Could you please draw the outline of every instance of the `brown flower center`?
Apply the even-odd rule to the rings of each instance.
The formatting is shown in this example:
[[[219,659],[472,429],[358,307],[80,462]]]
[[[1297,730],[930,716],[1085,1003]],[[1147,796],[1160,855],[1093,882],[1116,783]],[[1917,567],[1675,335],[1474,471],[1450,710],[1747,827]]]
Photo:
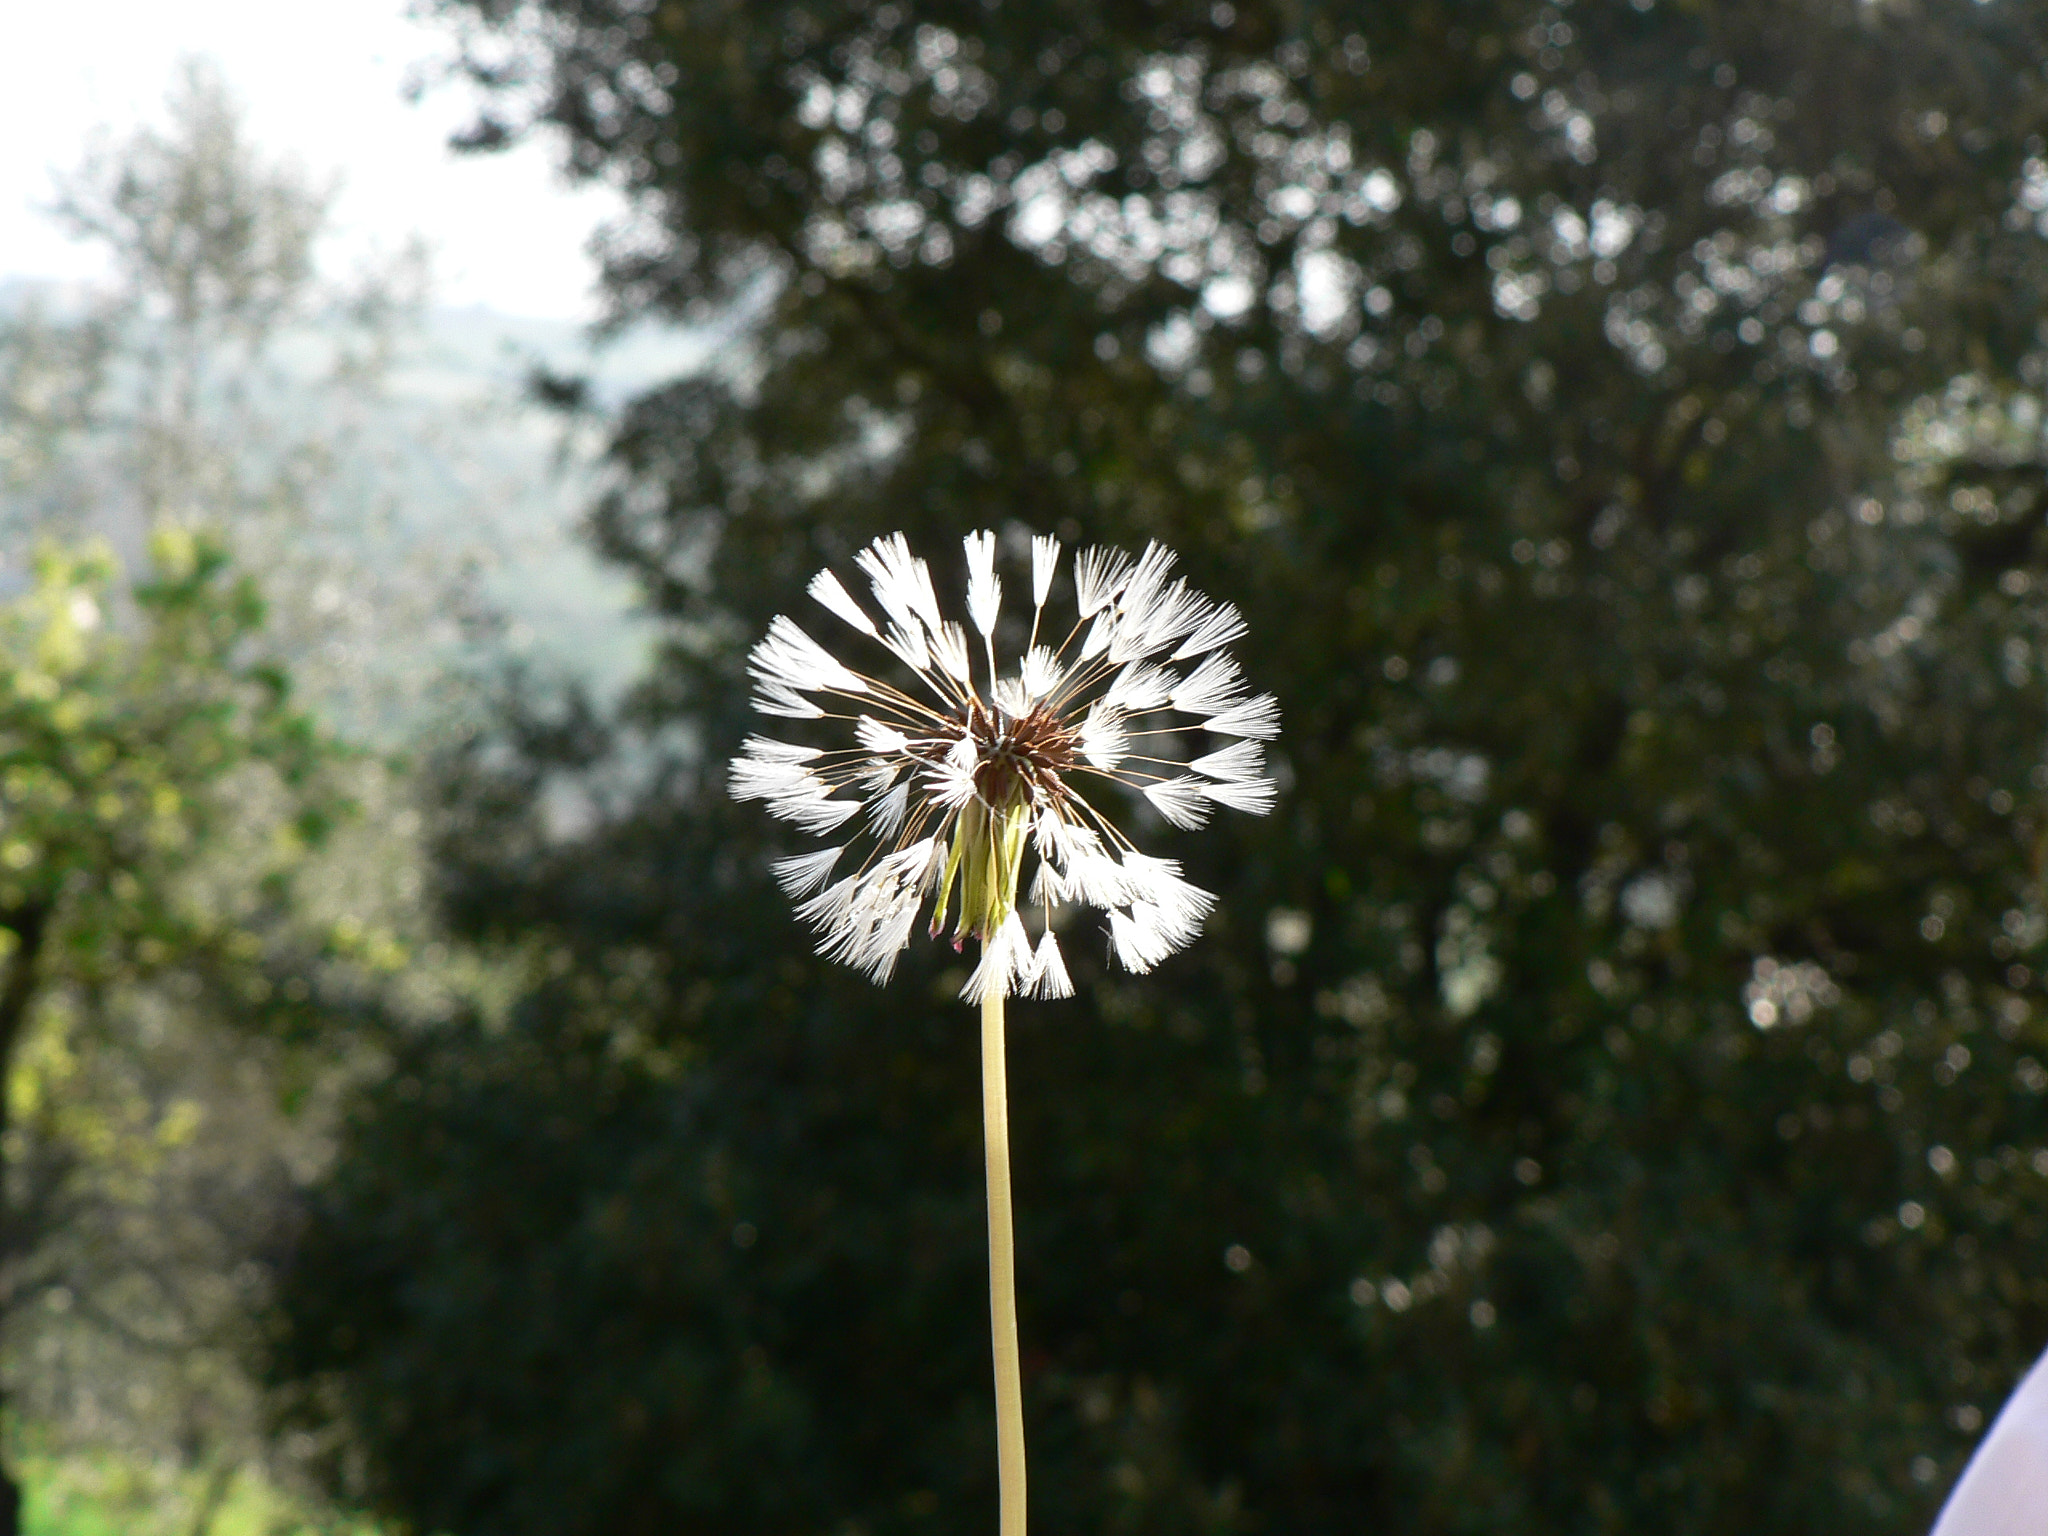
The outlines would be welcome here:
[[[1060,776],[1076,762],[1076,732],[1058,714],[1039,703],[1021,717],[978,703],[970,704],[966,724],[980,761],[973,774],[978,795],[991,807],[1002,808],[1025,803],[1040,803],[1061,793]]]

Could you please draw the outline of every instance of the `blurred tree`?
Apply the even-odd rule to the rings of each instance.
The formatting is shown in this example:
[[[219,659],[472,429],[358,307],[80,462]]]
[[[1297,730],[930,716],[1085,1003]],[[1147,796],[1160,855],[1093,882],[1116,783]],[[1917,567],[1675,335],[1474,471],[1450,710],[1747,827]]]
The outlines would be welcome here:
[[[0,525],[30,544],[39,533],[103,536],[132,558],[162,521],[204,521],[229,537],[238,560],[263,574],[274,626],[305,696],[359,738],[398,739],[445,700],[446,667],[421,666],[422,650],[449,659],[472,601],[473,558],[456,542],[408,524],[404,493],[440,420],[392,432],[390,379],[416,329],[426,290],[426,255],[416,246],[363,266],[352,282],[329,281],[314,258],[329,230],[332,187],[251,142],[240,107],[213,65],[195,58],[182,65],[165,102],[165,123],[103,138],[60,182],[53,213],[71,235],[102,249],[114,280],[85,300],[32,302],[0,317],[0,417],[14,450],[0,473]]]
[[[0,988],[0,1117],[20,1108],[33,1116],[64,1089],[53,1058],[84,1015],[102,1019],[136,989],[178,977],[184,989],[234,997],[243,1007],[269,987],[263,973],[266,931],[275,925],[290,869],[335,811],[316,794],[323,744],[288,696],[284,676],[251,647],[262,610],[248,581],[234,577],[219,546],[167,531],[156,540],[154,578],[134,588],[135,626],[111,622],[110,564],[49,551],[38,562],[35,588],[0,612],[0,941],[6,965]],[[43,1138],[2,1210],[0,1307],[37,1292],[37,1263],[66,1200],[62,1148],[90,1146],[96,1128],[71,1125],[65,1139]],[[189,1138],[194,1105],[155,1106],[141,1143]],[[18,1530],[19,1493],[0,1475],[0,1533]],[[259,823],[248,808],[267,796],[276,809]],[[221,829],[229,824],[244,834],[228,849]],[[17,1146],[0,1118],[0,1152]]]
[[[467,568],[448,543],[403,526],[414,439],[390,430],[390,376],[418,303],[423,268],[415,252],[337,286],[315,264],[329,193],[301,169],[261,154],[216,72],[195,61],[175,81],[162,125],[104,141],[62,184],[59,215],[109,254],[115,281],[83,300],[37,299],[0,314],[0,592],[57,613],[74,586],[107,651],[77,700],[44,703],[76,726],[103,682],[104,729],[166,730],[182,700],[224,732],[292,722],[387,745],[417,739],[451,697],[444,661],[468,604]],[[215,953],[198,929],[133,936],[98,980],[41,961],[13,1034],[12,1200],[4,1293],[15,1444],[44,1474],[116,1464],[141,1491],[123,1529],[203,1534],[238,1480],[291,1479],[291,1445],[265,1445],[259,1396],[245,1369],[249,1321],[298,1182],[320,1163],[339,1086],[376,1044],[364,1031],[308,1029],[314,997],[374,993],[422,936],[417,808],[403,763],[355,751],[322,756],[319,785],[286,786],[259,763],[188,761],[192,787],[226,776],[202,807],[166,801],[177,871],[180,921],[210,913],[233,953]],[[313,792],[361,808],[310,858],[291,826]],[[166,539],[177,570],[137,599],[111,585],[112,570]],[[54,535],[72,549],[96,540],[118,552],[26,570],[26,554]],[[257,707],[258,650],[294,690]],[[444,982],[434,964],[415,964],[404,985],[416,997]],[[219,650],[170,652],[182,623]],[[121,882],[125,845],[107,844],[101,876]],[[107,743],[84,743],[96,773],[120,767]],[[168,693],[151,703],[145,635]],[[240,571],[258,573],[269,605],[260,615]],[[53,742],[22,737],[17,750],[35,761]],[[276,746],[248,737],[244,758]]]
[[[363,1103],[289,1279],[277,1370],[359,1437],[369,1497],[425,1529],[485,1533],[978,1529],[994,1498],[980,1304],[972,1033],[941,951],[883,997],[813,961],[764,876],[771,829],[723,806],[719,765],[740,734],[744,645],[819,565],[896,526],[930,549],[977,525],[1179,548],[1199,586],[1243,604],[1250,675],[1282,693],[1289,794],[1270,825],[1226,827],[1185,850],[1222,909],[1206,942],[1142,982],[1078,966],[1076,1003],[1020,1012],[1012,1071],[1034,1496],[1044,1526],[1116,1532],[1919,1530],[2001,1390],[2048,1335],[2042,597],[2048,110],[2037,9],[1969,0],[1344,6],[1271,0],[789,0],[759,5],[450,0],[469,76],[489,91],[475,143],[558,131],[576,172],[627,187],[640,212],[603,250],[618,314],[752,313],[727,367],[652,392],[626,413],[593,531],[670,622],[665,662],[616,726],[528,712],[455,765],[443,883],[466,932],[532,945],[536,983],[508,1017],[427,1035]]]

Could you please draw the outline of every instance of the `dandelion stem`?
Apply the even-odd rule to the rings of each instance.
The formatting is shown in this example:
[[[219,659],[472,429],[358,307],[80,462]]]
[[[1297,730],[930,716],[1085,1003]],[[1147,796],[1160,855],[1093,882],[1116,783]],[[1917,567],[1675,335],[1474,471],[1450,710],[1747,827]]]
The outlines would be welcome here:
[[[1025,1451],[1017,1322],[1008,1131],[1003,989],[994,987],[982,1002],[983,1103],[989,1228],[989,1279],[996,1406],[1000,1508],[999,1536],[1024,1536],[1026,1508]]]

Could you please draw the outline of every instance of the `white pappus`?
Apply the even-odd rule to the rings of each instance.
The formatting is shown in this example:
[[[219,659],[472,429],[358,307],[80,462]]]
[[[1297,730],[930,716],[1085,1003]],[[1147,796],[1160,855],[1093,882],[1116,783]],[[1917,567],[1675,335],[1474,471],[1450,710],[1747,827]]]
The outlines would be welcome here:
[[[1261,815],[1273,807],[1274,783],[1264,774],[1263,743],[1278,734],[1278,707],[1271,695],[1251,695],[1239,666],[1223,649],[1246,632],[1236,608],[1206,598],[1172,575],[1173,555],[1155,542],[1138,557],[1104,547],[1082,550],[1071,566],[1077,615],[1062,639],[1053,640],[1043,624],[1062,549],[1052,536],[1031,539],[1030,629],[1007,668],[996,651],[1003,593],[993,532],[966,536],[966,626],[943,615],[929,569],[899,532],[876,540],[856,557],[880,614],[871,613],[829,569],[811,581],[810,596],[896,663],[891,678],[845,662],[783,615],[749,656],[755,707],[767,715],[824,722],[853,744],[830,748],[751,736],[730,766],[730,792],[815,835],[852,832],[844,843],[774,861],[775,876],[819,936],[819,951],[886,981],[929,899],[931,934],[941,933],[958,898],[954,943],[979,937],[984,953],[963,995],[1061,997],[1073,991],[1052,925],[1054,907],[1079,903],[1107,913],[1111,954],[1127,969],[1143,973],[1195,937],[1215,898],[1183,879],[1176,861],[1142,855],[1100,803],[1110,785],[1137,793],[1173,827],[1200,827],[1216,805]],[[1020,888],[1041,917],[1035,944],[1018,912]],[[1038,865],[1027,886],[1021,876],[1027,855]]]

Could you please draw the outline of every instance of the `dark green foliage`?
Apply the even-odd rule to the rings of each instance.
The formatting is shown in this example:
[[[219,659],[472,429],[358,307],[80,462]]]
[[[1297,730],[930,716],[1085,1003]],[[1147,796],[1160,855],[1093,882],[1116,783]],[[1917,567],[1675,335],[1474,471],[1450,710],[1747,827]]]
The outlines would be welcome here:
[[[896,526],[954,571],[957,534],[982,525],[1179,548],[1196,584],[1246,609],[1248,671],[1283,699],[1289,790],[1273,820],[1160,841],[1223,897],[1209,936],[1148,979],[1077,964],[1075,1004],[1016,1009],[1012,1090],[1034,1510],[1046,1531],[1919,1531],[1983,1419],[2048,1334],[2048,1070],[2042,1069],[2042,497],[2043,99],[2036,8],[2012,3],[1068,4],[1053,0],[469,5],[471,19],[552,18],[545,49],[471,58],[478,78],[567,132],[577,165],[645,195],[649,230],[609,253],[622,314],[754,306],[744,363],[639,400],[618,429],[624,487],[593,524],[670,623],[668,652],[617,736],[575,718],[518,727],[455,774],[444,862],[452,910],[469,932],[538,943],[550,974],[498,1029],[450,1028],[364,1101],[290,1287],[279,1362],[361,1436],[370,1494],[389,1511],[455,1534],[982,1530],[993,1510],[972,1031],[949,952],[923,947],[886,993],[815,961],[763,874],[771,829],[722,803],[720,764],[743,730],[743,649],[817,566]]]

